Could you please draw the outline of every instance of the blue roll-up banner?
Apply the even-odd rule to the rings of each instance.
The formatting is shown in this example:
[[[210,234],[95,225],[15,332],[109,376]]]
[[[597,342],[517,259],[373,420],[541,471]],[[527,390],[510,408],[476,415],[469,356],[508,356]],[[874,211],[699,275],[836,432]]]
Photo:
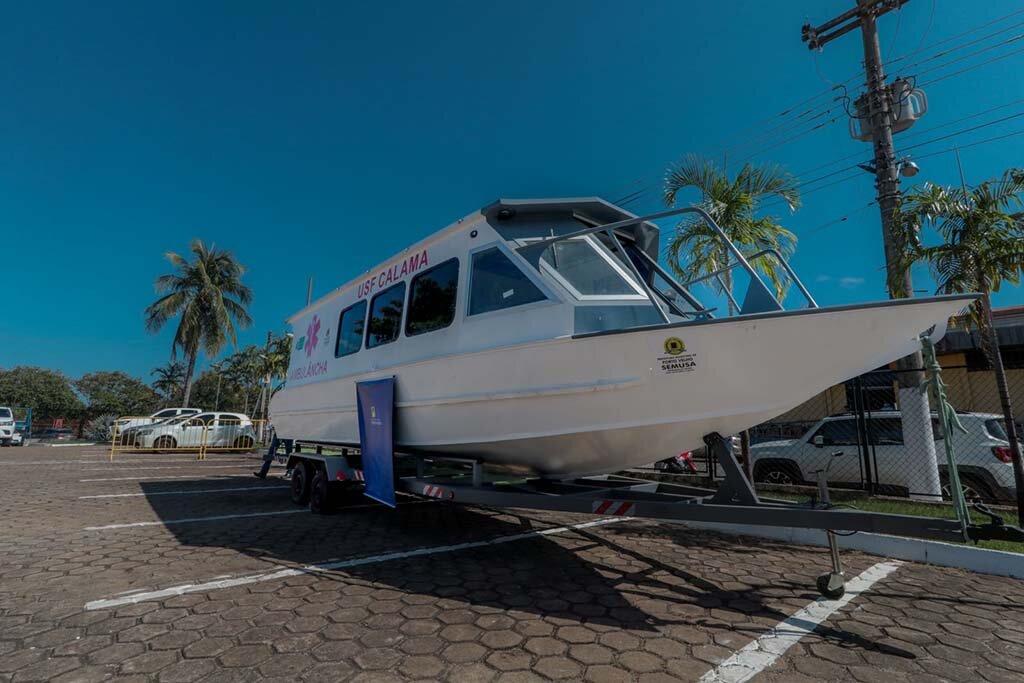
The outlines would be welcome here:
[[[392,507],[397,507],[394,486],[393,448],[394,377],[356,383],[359,432],[365,481],[365,496]]]

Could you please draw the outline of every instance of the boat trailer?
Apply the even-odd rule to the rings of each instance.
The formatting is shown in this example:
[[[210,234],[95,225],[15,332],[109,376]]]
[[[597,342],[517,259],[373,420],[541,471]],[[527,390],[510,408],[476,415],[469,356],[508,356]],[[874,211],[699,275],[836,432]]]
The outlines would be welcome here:
[[[313,512],[326,512],[332,507],[331,499],[336,491],[365,485],[365,495],[395,508],[395,492],[453,503],[499,508],[519,508],[676,522],[697,522],[819,529],[826,531],[832,567],[816,579],[818,592],[833,600],[845,594],[845,579],[836,535],[860,531],[951,542],[994,540],[1024,542],[1024,533],[981,505],[974,505],[977,511],[989,517],[988,523],[966,525],[957,520],[863,511],[830,503],[825,473],[819,473],[818,495],[803,503],[761,498],[743,473],[728,440],[713,432],[703,438],[725,473],[724,480],[716,490],[609,475],[562,480],[542,478],[496,481],[479,460],[419,454],[396,455],[392,444],[393,378],[360,384],[358,407],[360,418],[360,449],[341,448],[341,455],[325,455],[322,450],[336,445],[301,442],[299,450],[286,456],[286,466],[292,471],[291,492],[293,503],[308,503]],[[362,388],[377,383],[391,384],[377,403]],[[415,474],[400,476],[395,473],[395,464],[415,460]],[[373,419],[364,421],[364,402]]]

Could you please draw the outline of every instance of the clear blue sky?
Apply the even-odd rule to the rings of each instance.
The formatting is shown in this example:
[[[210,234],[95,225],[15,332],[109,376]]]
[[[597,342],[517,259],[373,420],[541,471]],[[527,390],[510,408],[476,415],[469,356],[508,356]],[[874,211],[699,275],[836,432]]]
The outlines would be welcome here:
[[[0,23],[0,135],[0,287],[5,303],[0,321],[0,368],[29,363],[58,369],[74,377],[96,369],[122,369],[142,377],[169,357],[170,335],[148,336],[141,311],[154,297],[152,279],[167,269],[163,251],[184,251],[195,236],[232,250],[248,268],[255,324],[239,341],[259,342],[304,302],[307,276],[315,276],[315,294],[322,294],[412,242],[498,197],[599,195],[614,199],[628,193],[635,178],[661,175],[666,164],[688,152],[713,152],[750,126],[858,72],[861,46],[856,32],[829,45],[816,59],[798,39],[803,21],[819,23],[850,6],[854,0],[737,1],[728,3],[533,1],[514,3],[446,2],[339,3],[191,2],[9,4]],[[859,210],[873,198],[872,177],[866,175],[808,195],[803,209],[784,221],[802,239],[794,263],[822,304],[884,299],[878,209]],[[1024,91],[1023,53],[927,87],[931,111],[912,133],[1018,99]],[[842,119],[757,158],[785,163],[796,174],[859,150],[870,157],[869,145],[851,141]],[[977,3],[938,0],[925,46],[1022,8],[1012,0]],[[930,22],[932,0],[916,0],[880,21],[885,57],[916,50]],[[962,151],[969,183],[1024,162],[1024,135]],[[913,150],[920,155],[1024,128],[1024,117]],[[921,160],[921,180],[957,182],[954,158],[948,153]],[[937,136],[1024,110],[1020,104],[935,132]],[[1023,46],[1018,42],[922,77],[921,81]],[[913,73],[1024,31],[1019,27],[988,41],[903,73]],[[974,39],[1024,20],[1018,15],[963,39]],[[998,305],[1024,303],[1020,289],[999,294]],[[652,192],[629,208],[656,209]],[[848,214],[845,222],[818,227]]]

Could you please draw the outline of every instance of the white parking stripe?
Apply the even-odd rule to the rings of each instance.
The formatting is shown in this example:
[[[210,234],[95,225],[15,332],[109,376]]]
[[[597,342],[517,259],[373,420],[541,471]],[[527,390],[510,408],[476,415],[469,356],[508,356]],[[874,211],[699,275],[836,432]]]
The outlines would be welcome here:
[[[902,563],[897,561],[879,563],[869,568],[846,584],[846,591],[843,597],[837,600],[832,600],[822,597],[802,609],[738,651],[699,679],[700,683],[742,683],[755,677],[773,663],[804,636],[814,631],[821,623],[856,597],[865,592],[875,583],[895,571]]]
[[[305,509],[288,509],[290,510],[209,516],[205,517],[125,523],[86,527],[82,531],[95,531],[142,527],[174,525],[243,518],[274,516],[304,512],[309,512]],[[374,503],[347,505],[340,509],[346,511],[370,508],[380,508],[380,504]],[[403,507],[415,504],[435,503],[437,501],[413,499],[398,504]]]
[[[142,527],[175,525],[243,518],[251,518],[303,513],[309,514],[308,509],[293,509],[286,510],[239,514],[221,515],[193,518],[125,523],[85,527],[83,531],[98,531]],[[351,506],[354,507],[370,507],[366,506]]]
[[[397,552],[349,560],[345,560],[259,574],[210,581],[197,584],[187,584],[154,591],[142,592],[89,602],[83,607],[87,610],[96,610],[161,599],[189,593],[205,592],[249,584],[277,580],[305,574],[317,573],[373,564],[411,557],[424,556],[451,552],[536,538],[625,521],[626,517],[611,517],[583,523],[529,532],[480,541]]]
[[[160,465],[156,466],[137,466],[133,464],[117,465],[113,463],[110,467],[94,468],[84,468],[83,471],[109,471],[113,468],[124,467],[125,469],[140,470],[156,470],[189,469],[188,467],[179,465],[165,466]],[[200,461],[195,461],[197,466],[206,469],[222,469],[237,468],[251,466],[252,463],[241,463],[230,465],[208,465]]]
[[[239,487],[180,490],[140,493],[104,494],[79,496],[79,500],[90,499],[97,499],[158,496],[173,495],[196,495],[206,493],[213,493],[260,490],[278,490],[288,485],[268,484],[257,486]]]
[[[204,476],[197,475],[161,475],[129,477],[96,478],[84,479],[80,479],[79,483],[96,482],[121,481],[157,481],[179,479],[206,480],[243,477],[252,477],[252,475],[240,474],[224,474]]]

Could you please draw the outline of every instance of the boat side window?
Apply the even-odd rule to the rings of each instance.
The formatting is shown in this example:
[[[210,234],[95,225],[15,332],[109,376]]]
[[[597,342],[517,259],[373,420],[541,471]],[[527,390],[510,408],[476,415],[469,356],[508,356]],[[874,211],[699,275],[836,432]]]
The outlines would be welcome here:
[[[456,257],[438,265],[412,279],[410,284],[409,309],[406,318],[406,335],[412,336],[445,328],[452,324],[455,316],[459,267],[459,262]]]
[[[406,285],[402,282],[385,290],[374,297],[371,303],[367,332],[367,348],[372,348],[392,342],[399,336],[404,303]]]
[[[526,275],[521,269],[498,248],[494,247],[474,253],[472,257],[472,268],[468,315],[475,315],[546,300],[546,296]]]
[[[628,297],[645,297],[645,294],[615,259],[587,237],[582,237],[555,242],[548,246],[539,256],[543,269],[553,273],[573,290],[577,296]]]
[[[340,357],[358,352],[361,348],[364,331],[367,306],[367,302],[363,300],[343,310],[339,317],[338,330],[335,353],[335,358]]]

